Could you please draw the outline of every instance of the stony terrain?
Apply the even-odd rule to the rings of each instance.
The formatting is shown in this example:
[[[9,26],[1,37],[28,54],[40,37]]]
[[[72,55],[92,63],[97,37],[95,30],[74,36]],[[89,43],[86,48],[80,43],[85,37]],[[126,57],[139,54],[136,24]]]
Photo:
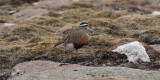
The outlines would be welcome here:
[[[0,0],[0,65],[0,80],[5,80],[9,78],[12,80],[16,79],[19,80],[32,79],[30,80],[49,78],[48,80],[53,80],[55,77],[48,78],[53,75],[53,72],[57,73],[55,70],[48,66],[48,70],[45,69],[41,71],[39,69],[35,69],[39,71],[31,74],[24,73],[26,75],[11,76],[11,72],[13,72],[13,67],[20,63],[20,65],[28,66],[25,65],[33,62],[23,63],[22,62],[37,60],[52,61],[47,64],[53,65],[52,62],[56,65],[63,64],[64,63],[76,65],[76,69],[81,69],[77,71],[67,68],[68,72],[64,72],[64,75],[77,73],[78,74],[83,74],[79,77],[75,75],[66,77],[67,78],[77,79],[82,80],[93,80],[95,79],[90,77],[100,77],[98,80],[115,80],[120,80],[124,78],[127,80],[130,78],[134,80],[134,79],[147,80],[148,78],[151,80],[159,80],[160,66],[160,51],[159,53],[160,45],[160,16],[158,15],[155,16],[150,14],[154,11],[160,11],[160,6],[157,0],[118,0],[17,0],[13,1],[9,0]],[[79,58],[71,57],[70,53],[65,52],[65,49],[61,46],[53,48],[54,43],[58,42],[62,37],[69,29],[76,28],[80,23],[85,21],[92,25],[92,29],[90,29],[90,40],[88,44],[84,47],[79,50]],[[120,45],[134,41],[140,41],[146,49],[147,52],[151,60],[152,61],[148,63],[142,62],[138,64],[129,63],[126,59],[126,56],[111,52],[114,49]],[[54,76],[61,80],[64,77],[58,77],[61,75],[54,75]],[[106,74],[110,69],[114,71],[110,74]],[[106,71],[101,74],[96,71],[103,70]],[[87,70],[95,70],[95,74],[91,72]],[[120,74],[126,69],[127,70],[124,74]],[[128,72],[131,71],[135,71],[134,74]],[[44,65],[39,65],[37,67],[41,67]],[[58,69],[63,73],[62,69]],[[38,77],[43,74],[45,76]],[[118,72],[117,69],[122,70]],[[31,77],[32,74],[36,76]],[[151,77],[147,76],[151,74]],[[61,62],[59,63],[54,63],[55,62]],[[35,64],[30,64],[33,66]],[[34,69],[34,67],[29,69]],[[102,79],[101,77],[106,77]],[[116,74],[113,73],[116,72]]]
[[[147,71],[134,69],[122,67],[92,67],[82,66],[75,64],[63,64],[47,61],[30,61],[32,62],[27,62],[19,64],[13,68],[14,71],[12,73],[13,76],[17,76],[19,77],[16,77],[8,80],[78,80],[76,79],[80,78],[78,79],[83,78],[89,77],[87,78],[94,77],[102,77],[106,80],[105,77],[115,77],[115,76],[119,78],[124,77],[128,80],[130,80],[129,78],[137,80],[159,80],[160,78],[160,72],[154,71]],[[16,72],[20,73],[18,74],[16,74]],[[22,76],[18,76],[19,75],[23,75]],[[20,70],[18,71],[16,70]],[[124,80],[123,78],[122,80]]]

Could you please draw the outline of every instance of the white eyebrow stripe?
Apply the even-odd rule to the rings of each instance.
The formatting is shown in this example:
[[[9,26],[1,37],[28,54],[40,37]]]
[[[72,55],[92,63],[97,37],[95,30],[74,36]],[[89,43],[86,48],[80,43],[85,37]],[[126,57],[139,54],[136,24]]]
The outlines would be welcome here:
[[[79,26],[87,26],[89,24],[82,24]]]

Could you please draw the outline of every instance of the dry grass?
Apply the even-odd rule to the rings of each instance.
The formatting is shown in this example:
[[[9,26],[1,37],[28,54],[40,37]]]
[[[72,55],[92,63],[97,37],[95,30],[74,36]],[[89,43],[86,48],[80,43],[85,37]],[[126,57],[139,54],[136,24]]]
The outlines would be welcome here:
[[[103,46],[110,47],[114,45],[114,43],[117,43],[115,41],[119,39],[108,35],[102,34],[103,35],[95,36],[91,37],[90,39],[90,43],[92,43],[92,45],[96,45]]]
[[[144,30],[142,29],[147,29],[148,25],[149,26],[157,25],[156,24],[155,20],[153,16],[145,15],[131,15],[127,16],[121,17],[115,20],[116,23],[118,23],[122,24],[123,27],[131,29],[139,29]]]
[[[31,23],[27,22],[21,22],[23,23],[18,23],[20,24],[16,26],[18,27],[16,27],[9,33],[12,35],[16,35],[20,37],[22,39],[27,40],[33,37],[39,36],[46,35],[49,33],[51,32],[49,32],[44,28],[42,27],[44,26],[37,25],[33,23],[29,22]]]
[[[108,18],[115,19],[119,17],[128,15],[129,13],[125,11],[101,11],[97,13],[92,17],[99,18]],[[131,14],[131,13],[130,12],[130,14]]]
[[[57,18],[51,18],[47,17],[49,18],[45,17],[47,18],[43,18],[36,21],[37,24],[45,26],[50,26],[55,27],[60,26],[58,27],[62,27],[66,24],[64,22]]]
[[[146,14],[147,12],[147,14],[151,12],[153,10],[159,10],[160,9],[158,4],[154,3],[150,0],[106,0],[108,1],[103,1],[102,3],[103,5],[107,5],[106,8],[108,6],[114,9],[119,10],[126,10],[130,12],[133,12],[142,14]]]
[[[52,10],[50,11],[49,11],[47,15],[53,17],[57,17],[61,16],[61,14]]]
[[[159,36],[160,37],[159,27],[157,26],[160,26],[159,20],[160,22],[159,16],[143,15],[127,15],[129,16],[124,16],[119,18],[113,21],[116,23],[121,25],[119,26],[124,29],[125,27],[125,31],[129,34],[127,34],[128,37],[132,37],[144,42],[148,44],[152,44],[159,43],[160,40]]]
[[[61,17],[61,20],[67,23],[75,23],[79,22],[86,21],[90,18],[91,14],[93,14],[94,10],[90,9],[72,9],[68,11],[63,13]]]
[[[55,60],[57,56],[57,58],[62,59],[64,55],[65,56],[69,56],[61,47],[55,48],[53,48],[53,44],[57,42],[62,37],[58,35],[57,36],[55,32],[59,32],[57,31],[53,32],[52,30],[56,27],[61,27],[60,31],[68,31],[65,29],[73,28],[71,27],[77,26],[82,22],[87,22],[93,26],[92,30],[93,34],[91,33],[89,44],[89,46],[97,47],[99,49],[106,48],[108,51],[108,49],[117,47],[118,45],[137,40],[150,44],[152,44],[160,42],[160,33],[159,29],[160,23],[160,16],[143,15],[135,14],[125,11],[104,11],[100,10],[99,6],[88,2],[87,3],[81,2],[76,2],[65,5],[59,6],[54,8],[48,13],[44,15],[33,17],[28,21],[24,21],[16,20],[12,19],[10,15],[8,15],[3,11],[6,9],[11,9],[6,7],[0,8],[0,20],[2,23],[5,22],[17,22],[15,23],[19,24],[12,28],[6,27],[0,28],[0,35],[3,33],[8,34],[3,37],[3,38],[0,36],[2,39],[0,39],[0,53],[3,53],[3,56],[7,56],[6,60],[7,62],[4,66],[0,65],[2,68],[11,67],[17,63],[31,60],[36,59],[40,57],[50,56],[54,56],[54,58],[50,60]],[[145,0],[140,1],[136,0],[135,2],[132,0],[127,1],[127,0],[121,1],[123,0],[111,0],[111,1],[106,4],[108,4],[132,8],[130,7],[135,7],[135,5],[150,7],[151,9],[151,7],[156,9],[157,7],[152,5],[152,4],[148,6],[145,4],[150,4],[150,1],[143,1]],[[21,2],[22,0],[17,0]],[[34,0],[29,0],[32,1],[36,1]]]
[[[135,39],[133,38],[126,38],[114,37],[111,35],[101,34],[97,36],[94,36],[90,37],[89,45],[99,47],[100,48],[104,48],[108,50],[112,50],[119,46],[130,42],[135,41]]]
[[[111,19],[101,18],[91,18],[88,22],[92,25],[95,32],[96,33],[97,32],[101,32],[109,34],[114,36],[118,35],[116,36],[125,36],[126,34],[125,30],[118,25],[119,24],[114,23]]]
[[[50,56],[48,55],[53,56],[53,54],[56,59],[58,55],[59,56],[67,56],[69,55],[65,53],[63,49],[53,48],[53,44],[57,42],[61,37],[57,36],[52,34],[52,35],[43,36],[39,37],[34,37],[26,43],[22,45],[17,45],[19,44],[14,45],[10,44],[11,43],[5,40],[0,40],[0,46],[1,44],[0,51],[1,49],[0,53],[3,52],[3,56],[6,56],[5,61],[7,60],[6,64],[4,65],[0,65],[1,68],[10,68],[14,66],[16,64],[21,62],[30,60],[35,59],[41,57]]]
[[[4,10],[0,9],[0,23],[11,22],[13,20],[12,17],[5,13]]]

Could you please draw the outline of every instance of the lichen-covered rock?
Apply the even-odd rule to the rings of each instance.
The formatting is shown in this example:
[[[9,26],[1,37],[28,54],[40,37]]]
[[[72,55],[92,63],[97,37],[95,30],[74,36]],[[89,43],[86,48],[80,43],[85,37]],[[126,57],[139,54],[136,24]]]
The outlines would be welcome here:
[[[136,41],[126,44],[120,46],[113,50],[111,51],[115,52],[118,52],[120,54],[124,54],[128,57],[128,61],[130,62],[137,63],[139,59],[140,60],[144,62],[150,62],[150,58],[149,58],[148,54],[147,54],[145,49],[141,43],[137,41]]]

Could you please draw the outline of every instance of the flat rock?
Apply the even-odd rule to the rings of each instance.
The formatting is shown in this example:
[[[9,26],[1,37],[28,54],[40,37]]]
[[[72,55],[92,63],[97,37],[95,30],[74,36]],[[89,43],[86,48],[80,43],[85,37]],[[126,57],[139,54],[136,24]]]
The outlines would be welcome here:
[[[43,61],[37,60],[39,61],[34,61],[21,63],[14,67],[13,69],[17,70],[20,75],[16,75],[9,79],[10,80],[73,80],[85,78],[98,77],[119,77],[132,79],[139,80],[160,80],[160,72],[156,71],[148,71],[136,69],[134,69],[123,67],[91,67],[83,66],[76,64],[71,64],[57,63],[49,61]],[[16,71],[12,70],[12,76],[14,71],[15,72]]]
[[[71,67],[74,68],[83,67],[85,66],[82,66],[74,64],[71,65],[70,63],[70,65],[66,63],[67,64],[63,63],[58,63],[50,61],[46,61],[36,60],[37,61],[24,62],[17,65],[13,68],[12,69],[11,76],[17,76],[30,73],[36,72],[40,72],[48,70],[52,70],[53,69],[54,70],[67,69]]]

